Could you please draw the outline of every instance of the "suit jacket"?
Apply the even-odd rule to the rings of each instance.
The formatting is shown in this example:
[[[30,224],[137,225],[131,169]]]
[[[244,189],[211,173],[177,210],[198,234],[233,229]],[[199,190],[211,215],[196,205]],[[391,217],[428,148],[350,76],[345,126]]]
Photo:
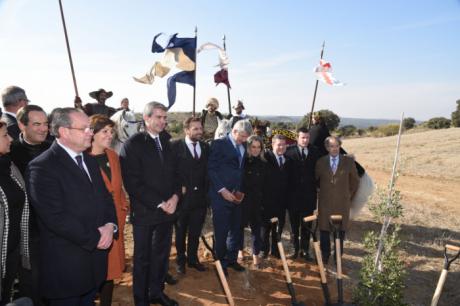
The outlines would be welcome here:
[[[41,292],[45,297],[54,299],[72,297],[82,295],[99,286],[105,279],[107,272],[107,250],[98,250],[97,245],[100,238],[99,227],[109,223],[117,224],[113,200],[105,186],[97,162],[89,155],[83,152],[83,158],[91,177],[91,181],[67,152],[55,142],[49,149],[29,163],[27,170],[27,183],[31,203],[39,217],[40,239],[40,278]]]
[[[7,124],[7,129],[9,136],[10,136],[14,139],[12,140],[17,140],[19,137],[20,131],[17,120],[16,118],[6,113],[3,113],[2,116],[2,120],[6,122]]]
[[[226,188],[229,192],[236,191],[241,191],[241,187],[243,175],[244,157],[241,166],[240,164],[237,150],[231,141],[228,134],[228,136],[215,140],[211,144],[208,165],[208,172],[210,183],[209,195],[211,199],[211,203],[213,210],[222,206],[228,206],[232,207],[236,204],[227,201],[217,192],[223,188]]]
[[[209,156],[209,146],[207,143],[200,141],[201,154],[199,159],[195,160],[184,139],[180,139],[172,142],[171,147],[174,154],[176,169],[176,174],[179,180],[182,190],[182,196],[179,211],[187,211],[199,208],[207,208],[207,195],[209,184],[209,180],[207,170],[207,164]]]
[[[343,219],[342,226],[342,230],[347,230],[348,228],[351,201],[357,190],[359,182],[359,179],[354,160],[346,156],[339,155],[339,163],[335,174],[331,171],[329,154],[319,159],[316,165],[316,177],[320,188],[319,195],[319,203],[318,207],[319,217],[319,230],[330,231],[329,219],[331,215],[336,214],[342,215]]]
[[[174,220],[175,214],[170,215],[165,213],[158,205],[167,200],[175,194],[180,198],[180,185],[178,180],[175,176],[175,164],[173,152],[171,150],[169,141],[170,137],[167,132],[160,133],[160,141],[162,148],[163,162],[161,159],[152,137],[146,132],[142,132],[133,135],[125,142],[120,152],[120,158],[123,181],[131,202],[131,215],[133,224],[144,225],[154,225],[166,222],[170,222]]]
[[[264,199],[262,203],[263,213],[264,218],[267,219],[280,216],[287,208],[289,198],[288,191],[288,178],[289,180],[288,170],[291,166],[291,159],[285,155],[285,162],[282,168],[279,167],[276,157],[272,151],[266,151],[265,156],[267,160],[267,177],[266,190],[264,195]]]
[[[320,156],[317,148],[312,145],[307,145],[308,153],[305,160],[303,160],[301,154],[297,145],[294,145],[288,148],[285,155],[292,161],[288,170],[289,172],[289,201],[288,208],[293,211],[303,212],[311,215],[316,208],[317,192],[315,173],[315,169],[316,163]]]

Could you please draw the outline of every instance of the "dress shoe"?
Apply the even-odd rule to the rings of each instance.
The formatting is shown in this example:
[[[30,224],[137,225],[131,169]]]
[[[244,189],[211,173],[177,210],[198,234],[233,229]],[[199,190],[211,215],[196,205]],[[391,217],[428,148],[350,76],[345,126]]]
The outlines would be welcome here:
[[[176,268],[177,273],[180,274],[185,274],[186,272],[185,264],[178,264]]]
[[[171,275],[172,274],[167,273],[165,279],[165,283],[167,283],[169,285],[176,285],[178,282],[178,280]]]
[[[150,299],[150,304],[156,304],[166,306],[178,306],[179,304],[174,300],[169,298],[166,294],[162,293],[161,292],[160,296],[153,298]]]
[[[306,253],[302,256],[306,261],[310,262],[314,262],[315,260],[309,253]]]
[[[296,251],[291,255],[289,256],[290,257],[288,258],[293,260],[298,258],[298,252]]]
[[[202,272],[206,271],[206,269],[204,265],[199,262],[195,262],[197,263],[189,263],[188,266],[189,268],[193,268],[200,272]]]
[[[268,252],[262,251],[261,251],[258,256],[260,256],[258,257],[264,259],[268,258]]]
[[[245,268],[238,263],[236,262],[231,264],[230,264],[227,266],[235,270],[236,271],[241,272],[245,271]]]

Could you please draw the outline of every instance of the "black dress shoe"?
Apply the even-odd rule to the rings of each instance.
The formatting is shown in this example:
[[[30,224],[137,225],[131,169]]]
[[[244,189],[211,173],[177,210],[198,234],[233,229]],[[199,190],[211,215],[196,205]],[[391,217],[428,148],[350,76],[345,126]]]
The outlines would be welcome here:
[[[238,263],[236,262],[231,264],[230,264],[227,266],[235,270],[236,271],[241,272],[245,271],[245,268]]]
[[[172,274],[167,273],[165,279],[165,283],[167,283],[169,285],[176,285],[178,282],[178,280],[171,275]]]
[[[180,274],[185,274],[186,272],[185,264],[178,264],[176,268],[177,273]]]
[[[178,306],[179,304],[174,300],[169,298],[166,294],[162,293],[161,292],[160,296],[153,298],[150,299],[150,304],[156,304],[166,306]]]
[[[195,262],[197,263],[189,263],[188,266],[189,268],[193,268],[200,272],[202,272],[206,271],[206,269],[204,265],[199,262]]]
[[[294,252],[293,254],[289,256],[289,259],[293,259],[293,260],[298,258],[298,252]]]
[[[302,255],[302,259],[303,257],[306,261],[310,262],[314,262],[315,261],[313,257],[307,252],[308,253],[305,253]]]

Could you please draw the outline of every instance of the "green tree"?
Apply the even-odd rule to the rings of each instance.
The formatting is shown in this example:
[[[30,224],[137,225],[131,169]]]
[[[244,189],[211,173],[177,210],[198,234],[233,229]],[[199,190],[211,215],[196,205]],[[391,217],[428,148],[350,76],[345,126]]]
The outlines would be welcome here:
[[[456,111],[452,112],[451,119],[452,126],[456,127],[460,127],[460,99],[456,101],[457,104]]]
[[[444,117],[436,117],[428,120],[428,121],[426,124],[427,127],[431,129],[442,129],[449,128],[451,125],[451,120],[448,119]]]
[[[340,137],[347,136],[351,136],[357,133],[357,128],[353,125],[346,125],[339,128],[338,129],[338,133]]]
[[[340,119],[338,115],[333,112],[329,110],[320,110],[314,113],[319,113],[325,122],[326,125],[330,131],[336,130],[340,123]],[[299,121],[298,127],[306,127],[309,125],[310,113],[308,113],[308,114],[304,116],[300,122]]]
[[[415,119],[411,117],[408,117],[403,119],[403,127],[407,130],[411,129],[415,127],[415,123],[416,123]]]

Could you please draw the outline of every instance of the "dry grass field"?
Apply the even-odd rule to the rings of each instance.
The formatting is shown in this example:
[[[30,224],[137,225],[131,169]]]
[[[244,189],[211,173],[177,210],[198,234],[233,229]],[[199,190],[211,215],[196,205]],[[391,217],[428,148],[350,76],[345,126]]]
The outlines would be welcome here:
[[[444,130],[428,131],[404,134],[401,143],[401,164],[396,188],[401,191],[405,211],[404,216],[400,221],[402,228],[402,255],[408,271],[405,292],[406,302],[412,306],[429,305],[443,264],[443,247],[446,241],[460,246],[460,128]],[[266,264],[264,269],[254,270],[249,260],[245,260],[244,264],[249,270],[243,274],[230,271],[229,283],[237,305],[290,305],[290,299],[284,283],[281,262],[271,258]],[[203,273],[187,270],[187,276],[181,277],[178,286],[166,286],[166,292],[179,301],[181,305],[225,305],[226,301],[214,270],[211,258],[200,258],[208,268],[208,272]],[[396,137],[384,138],[361,138],[345,140],[343,146],[349,153],[353,153],[358,161],[364,166],[379,187],[388,184],[394,156]],[[358,271],[363,254],[362,238],[364,233],[370,229],[379,230],[381,225],[372,220],[369,211],[365,208],[359,217],[354,220],[346,241],[344,260],[346,297],[349,301],[351,291],[356,284]],[[309,305],[323,305],[322,295],[316,266],[307,264],[303,260],[289,261],[298,299]],[[127,241],[128,271],[115,289],[115,297],[113,305],[132,305],[132,281],[131,277],[132,237],[128,226],[126,236]],[[460,305],[460,260],[452,264],[439,304],[443,306]],[[328,277],[331,293],[335,301],[336,287],[334,277],[331,273]],[[287,232],[282,236],[289,255],[289,236]],[[175,274],[174,249],[171,258],[170,271]],[[201,245],[200,254],[205,250]]]

